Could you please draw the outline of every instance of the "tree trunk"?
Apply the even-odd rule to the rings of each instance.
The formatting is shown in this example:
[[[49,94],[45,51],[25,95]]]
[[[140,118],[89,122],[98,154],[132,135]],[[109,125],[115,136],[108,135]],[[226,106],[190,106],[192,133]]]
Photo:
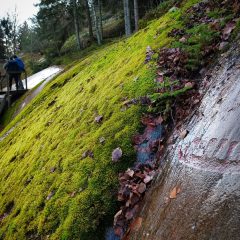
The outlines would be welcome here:
[[[138,26],[139,18],[139,13],[138,0],[134,0],[134,13],[135,27],[135,31],[138,31],[139,29],[139,24]]]
[[[82,46],[81,47],[80,31],[79,23],[78,18],[77,8],[77,4],[76,0],[72,0],[73,13],[74,19],[75,31],[77,43],[78,50],[80,50]]]
[[[96,33],[98,45],[101,45],[102,42],[101,39],[100,27],[98,26],[100,26],[99,21],[99,17],[97,15],[95,3],[95,1],[93,1],[92,8],[93,12],[94,22]]]
[[[89,36],[91,41],[95,40],[94,39],[92,25],[91,13],[90,12],[88,0],[85,0],[85,2],[87,13],[88,24],[89,30]]]
[[[131,24],[130,15],[130,11],[129,0],[123,0],[124,6],[124,11],[125,27],[125,32],[126,36],[130,36],[131,34]]]
[[[103,31],[102,16],[102,1],[100,0],[98,0],[99,15],[99,28],[100,32],[101,42],[103,39]]]

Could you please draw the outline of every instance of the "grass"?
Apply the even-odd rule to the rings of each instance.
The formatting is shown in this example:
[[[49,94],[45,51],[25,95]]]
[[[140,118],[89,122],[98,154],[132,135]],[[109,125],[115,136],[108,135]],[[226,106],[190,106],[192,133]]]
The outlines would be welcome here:
[[[113,215],[116,208],[116,198],[115,194],[118,187],[118,173],[132,164],[135,159],[135,153],[131,143],[131,138],[140,128],[140,116],[145,110],[143,106],[135,105],[124,111],[122,105],[126,98],[130,99],[153,93],[155,86],[155,66],[154,61],[146,65],[144,63],[146,47],[150,45],[155,50],[168,45],[174,40],[167,35],[172,29],[181,27],[181,8],[171,13],[169,12],[159,19],[151,22],[146,29],[141,30],[130,38],[104,46],[95,51],[88,54],[71,68],[47,85],[41,94],[36,97],[6,128],[2,134],[16,125],[12,133],[0,143],[0,195],[0,216],[8,212],[7,217],[0,222],[0,239],[15,240],[40,238],[45,239],[103,239],[103,229]],[[123,151],[123,157],[120,163],[112,163],[111,158],[112,150],[120,146]],[[83,159],[83,153],[90,149],[94,154],[94,158],[87,157]],[[103,123],[95,123],[94,118],[99,115],[103,115]],[[107,141],[102,145],[98,140],[103,136]]]

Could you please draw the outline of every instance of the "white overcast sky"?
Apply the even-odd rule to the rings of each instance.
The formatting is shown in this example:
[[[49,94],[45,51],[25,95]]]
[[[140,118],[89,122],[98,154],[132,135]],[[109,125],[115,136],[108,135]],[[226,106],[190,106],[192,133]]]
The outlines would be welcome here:
[[[26,20],[29,20],[29,18],[36,14],[38,9],[38,8],[33,5],[40,2],[38,1],[40,0],[0,0],[0,19],[4,17],[8,13],[13,13],[16,7],[17,12],[18,16],[18,23],[21,24]],[[31,22],[29,21],[28,21],[29,23]]]

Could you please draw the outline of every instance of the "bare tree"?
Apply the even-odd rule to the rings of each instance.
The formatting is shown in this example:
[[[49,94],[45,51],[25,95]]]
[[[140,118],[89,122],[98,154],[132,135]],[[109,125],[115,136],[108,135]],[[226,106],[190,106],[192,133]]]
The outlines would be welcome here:
[[[135,27],[135,31],[138,31],[139,29],[139,24],[138,26],[139,18],[139,13],[138,0],[134,0],[134,13]]]
[[[124,7],[124,11],[125,27],[125,32],[126,36],[130,36],[132,32],[131,31],[131,26],[130,13],[130,9],[129,0],[123,0]]]

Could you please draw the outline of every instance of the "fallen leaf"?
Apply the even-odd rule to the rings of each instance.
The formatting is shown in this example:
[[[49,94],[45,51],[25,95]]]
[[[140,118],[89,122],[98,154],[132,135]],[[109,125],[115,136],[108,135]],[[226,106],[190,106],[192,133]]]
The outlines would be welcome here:
[[[103,137],[102,136],[99,140],[100,143],[103,144],[105,143],[105,138]]]
[[[112,153],[112,161],[114,162],[118,162],[122,156],[122,149],[119,147],[115,149]]]
[[[88,157],[93,158],[94,156],[93,152],[90,150],[85,151],[82,155],[82,158],[81,159],[87,158]]]
[[[127,220],[131,220],[133,218],[134,214],[134,213],[131,209],[127,211],[125,215],[125,217]]]
[[[181,189],[179,185],[177,188],[177,193],[178,195],[181,191]]]
[[[128,176],[133,177],[134,173],[135,172],[131,169],[127,169],[127,171],[125,172]]]
[[[179,39],[179,42],[185,43],[187,40],[187,38],[185,37],[183,37]]]
[[[70,196],[71,197],[73,198],[76,194],[76,191],[75,191],[71,193]]]
[[[46,199],[46,200],[50,200],[54,194],[54,191],[51,191],[48,195]]]
[[[174,187],[170,193],[169,198],[171,199],[175,199],[177,195],[177,187]]]
[[[177,193],[178,195],[181,191],[181,190],[180,186],[175,186],[170,193],[169,199],[170,197],[170,199],[174,199],[177,197]]]
[[[163,75],[161,75],[157,77],[155,81],[159,83],[161,83],[165,80],[164,79]]]
[[[122,227],[115,227],[114,230],[115,235],[119,236],[119,237],[123,236],[123,234],[124,232]]]
[[[144,183],[146,184],[150,182],[151,180],[152,182],[153,177],[148,175],[144,178]]]
[[[140,183],[138,187],[138,192],[142,194],[143,193],[146,191],[146,184],[144,183]]]
[[[185,87],[190,87],[190,88],[194,87],[195,84],[192,82],[187,82],[186,84],[185,82]]]
[[[228,40],[229,37],[231,33],[235,28],[236,26],[236,22],[232,21],[233,22],[229,22],[225,27],[223,30],[223,34],[222,39],[224,40]]]
[[[138,218],[134,219],[130,225],[130,226],[131,231],[135,231],[133,232],[139,231],[140,227],[141,229],[143,218],[141,217],[136,217]]]
[[[120,210],[115,214],[114,219],[114,225],[116,225],[119,215],[120,217],[122,213],[122,210]]]
[[[103,119],[103,116],[99,115],[100,116],[95,117],[95,121],[96,123],[100,123]]]
[[[220,51],[225,49],[228,45],[229,43],[225,41],[224,41],[220,43],[219,48]]]

